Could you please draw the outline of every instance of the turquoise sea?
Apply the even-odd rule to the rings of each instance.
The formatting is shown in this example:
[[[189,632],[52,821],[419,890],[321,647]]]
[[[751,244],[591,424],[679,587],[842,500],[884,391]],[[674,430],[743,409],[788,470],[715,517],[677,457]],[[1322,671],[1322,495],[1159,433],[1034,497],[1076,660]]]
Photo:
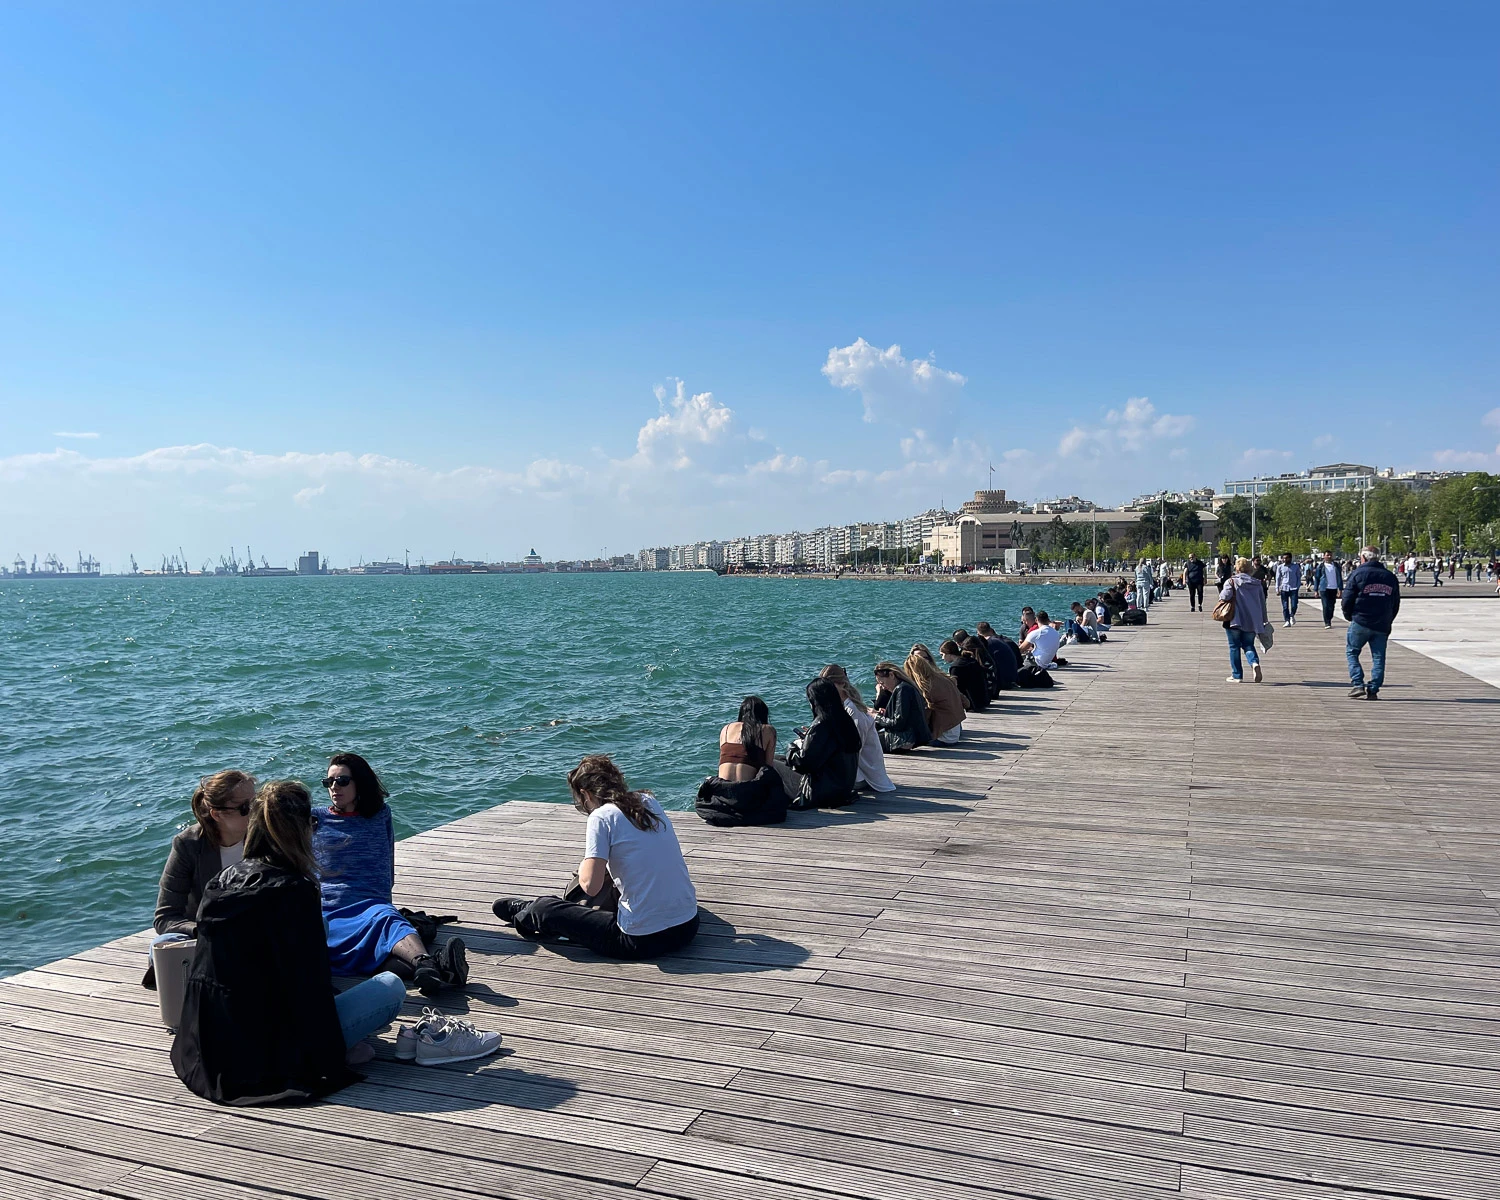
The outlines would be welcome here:
[[[986,619],[1012,633],[1026,602],[1061,610],[1087,589],[998,583],[760,580],[686,574],[427,577],[423,576],[0,582],[0,786],[1,976],[148,926],[169,839],[189,817],[188,799],[199,776],[231,766],[268,778],[295,777],[315,786],[331,752],[348,749],[366,755],[388,785],[400,837],[512,799],[567,801],[564,774],[584,752],[609,751],[635,785],[652,788],[669,807],[690,808],[698,782],[716,769],[716,733],[750,691],[762,694],[782,729],[806,721],[805,684],[826,662],[841,661],[868,696],[873,691],[872,664]]]

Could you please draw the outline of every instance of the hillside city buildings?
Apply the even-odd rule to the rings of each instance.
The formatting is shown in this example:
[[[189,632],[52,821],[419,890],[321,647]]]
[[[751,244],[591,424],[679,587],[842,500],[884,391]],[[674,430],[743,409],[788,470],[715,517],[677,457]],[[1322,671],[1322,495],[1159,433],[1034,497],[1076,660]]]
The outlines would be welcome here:
[[[1383,481],[1422,490],[1461,472],[1380,470],[1360,464],[1334,463],[1299,472],[1226,481],[1221,492],[1209,487],[1140,495],[1119,509],[1108,509],[1077,496],[1027,503],[1011,500],[1003,489],[979,490],[955,512],[938,508],[896,521],[824,526],[809,532],[772,533],[641,550],[637,558],[641,570],[678,570],[771,567],[837,568],[854,558],[874,564],[890,556],[909,563],[924,559],[955,567],[1008,562],[1007,551],[1017,551],[1035,541],[1034,529],[1061,521],[1086,557],[1093,557],[1095,547],[1117,546],[1163,498],[1174,504],[1193,504],[1197,508],[1204,541],[1215,541],[1218,509],[1235,496],[1258,497],[1280,484],[1323,495],[1370,488]]]

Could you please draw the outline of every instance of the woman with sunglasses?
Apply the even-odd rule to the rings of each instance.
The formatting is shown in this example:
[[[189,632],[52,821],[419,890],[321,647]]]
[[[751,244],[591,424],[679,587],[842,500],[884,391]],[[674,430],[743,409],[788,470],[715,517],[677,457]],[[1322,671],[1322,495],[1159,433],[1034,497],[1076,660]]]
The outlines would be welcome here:
[[[305,1101],[325,1095],[358,1078],[348,1068],[374,1056],[365,1039],[395,1018],[405,998],[405,984],[391,973],[379,974],[335,996],[319,910],[317,868],[311,853],[312,807],[308,790],[296,780],[265,783],[253,803],[242,859],[209,882],[202,902],[196,951],[186,985],[181,1022],[171,1050],[172,1067],[191,1091],[219,1104],[249,1105]]]
[[[332,755],[327,776],[321,781],[332,803],[315,807],[312,850],[318,866],[332,971],[341,975],[370,975],[388,969],[414,982],[424,995],[433,995],[444,988],[464,986],[469,975],[464,940],[450,937],[439,954],[431,953],[411,923],[393,906],[395,832],[386,798],[389,793],[367,761],[353,752]]]
[[[195,823],[175,835],[160,882],[154,921],[155,943],[196,937],[198,907],[208,883],[224,869],[241,860],[256,784],[252,776],[240,770],[224,770],[201,779],[189,802]],[[146,986],[154,986],[154,972],[147,971]]]

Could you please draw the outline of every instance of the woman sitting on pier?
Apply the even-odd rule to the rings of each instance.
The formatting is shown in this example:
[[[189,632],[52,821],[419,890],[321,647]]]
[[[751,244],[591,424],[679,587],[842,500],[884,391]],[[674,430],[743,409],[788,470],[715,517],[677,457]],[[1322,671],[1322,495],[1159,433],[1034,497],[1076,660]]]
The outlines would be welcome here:
[[[516,897],[501,897],[491,905],[496,916],[529,940],[562,937],[613,959],[647,959],[674,951],[690,943],[700,926],[696,897],[673,825],[651,792],[630,791],[622,773],[607,755],[586,755],[566,777],[575,808],[587,817],[584,857],[578,868],[578,883],[587,900],[577,903],[552,894],[529,901]]]
[[[335,753],[323,783],[332,804],[316,809],[313,848],[322,883],[322,908],[327,919],[329,956],[333,972],[342,975],[370,975],[387,969],[412,980],[424,995],[433,995],[444,988],[464,986],[469,976],[465,945],[461,938],[450,938],[439,954],[432,954],[412,925],[393,905],[395,835],[385,787],[369,764],[357,753]]]
[[[965,709],[962,696],[956,683],[936,665],[930,651],[924,644],[914,645],[904,664],[905,673],[918,689],[927,707],[927,720],[933,742],[943,744],[955,744],[960,740]]]
[[[983,667],[979,664],[977,648],[970,648],[967,641],[962,648],[952,639],[942,642],[940,653],[949,670],[949,674],[959,688],[965,707],[969,711],[980,711],[988,707],[989,701],[988,683]]]
[[[777,763],[788,791],[795,795],[790,806],[796,810],[842,806],[855,800],[861,739],[858,728],[844,707],[839,690],[833,682],[821,676],[807,684],[806,694],[814,720],[790,746],[784,765]]]
[[[829,664],[820,673],[820,677],[832,682],[837,689],[845,710],[856,725],[861,738],[856,787],[865,786],[878,794],[896,790],[884,766],[884,753],[874,718],[866,706],[858,689],[849,679],[844,668],[837,664]]]
[[[197,928],[198,946],[187,982],[181,1022],[170,1054],[174,1070],[190,1090],[216,1103],[246,1105],[304,1101],[325,1095],[356,1079],[347,1063],[367,1061],[372,1052],[361,1041],[396,1017],[407,993],[403,982],[392,973],[381,973],[335,997],[320,908],[317,868],[311,849],[312,813],[308,789],[293,780],[264,784],[252,805],[242,859],[207,884]]]
[[[767,706],[759,696],[746,696],[740,706],[737,719],[722,727],[719,737],[719,763],[717,775],[706,778],[698,789],[695,810],[701,818],[715,826],[761,825],[784,822],[789,798],[773,761],[777,731],[770,725]]]
[[[774,757],[777,735],[775,728],[769,724],[768,708],[759,696],[751,695],[742,700],[736,720],[723,726],[719,735],[719,777],[733,783],[753,779]]]
[[[874,674],[877,686],[876,702],[872,713],[883,750],[887,753],[903,753],[930,744],[931,736],[926,716],[926,705],[919,691],[909,678],[892,662],[883,661],[875,665]]]

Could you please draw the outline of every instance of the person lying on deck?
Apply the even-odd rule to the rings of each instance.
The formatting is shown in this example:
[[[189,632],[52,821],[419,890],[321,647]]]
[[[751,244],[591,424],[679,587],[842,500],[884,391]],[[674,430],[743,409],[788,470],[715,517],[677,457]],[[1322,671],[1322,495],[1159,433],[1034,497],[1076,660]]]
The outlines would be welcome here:
[[[630,790],[618,766],[605,754],[586,755],[566,777],[575,808],[587,817],[584,857],[578,868],[579,901],[548,894],[533,900],[502,896],[491,905],[495,915],[529,940],[563,938],[610,958],[647,959],[676,951],[691,942],[700,927],[697,900],[673,825],[651,792]]]
[[[338,975],[368,975],[387,970],[412,980],[424,995],[433,995],[445,988],[465,986],[469,974],[464,940],[451,937],[436,955],[424,943],[414,927],[393,905],[395,838],[387,791],[371,766],[358,753],[333,754],[327,775],[322,781],[332,803],[314,810],[313,851],[321,881],[322,908],[327,922],[331,969]]]

